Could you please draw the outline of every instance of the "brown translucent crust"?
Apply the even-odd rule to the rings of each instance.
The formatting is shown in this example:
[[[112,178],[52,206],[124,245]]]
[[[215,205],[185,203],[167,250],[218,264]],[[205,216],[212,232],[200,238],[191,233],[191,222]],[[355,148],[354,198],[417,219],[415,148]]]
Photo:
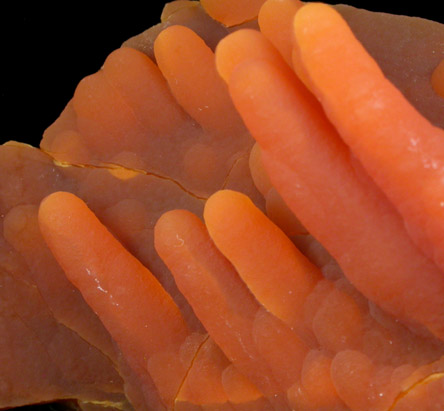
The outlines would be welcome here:
[[[244,27],[259,29],[255,20],[229,30],[206,15],[198,2],[176,1],[164,9],[162,23],[125,42],[123,47],[110,55],[100,71],[82,81],[60,118],[46,131],[41,146],[47,155],[24,145],[10,144],[0,147],[0,192],[3,229],[0,251],[1,284],[0,327],[4,336],[0,350],[0,408],[60,398],[78,398],[83,409],[130,409],[129,400],[135,409],[164,408],[150,376],[141,380],[98,319],[64,275],[36,229],[36,214],[42,198],[61,189],[81,197],[124,247],[152,272],[180,309],[191,332],[179,354],[186,370],[174,399],[176,409],[219,409],[283,409],[287,407],[345,409],[381,408],[406,409],[423,406],[442,393],[442,344],[429,337],[417,335],[361,296],[344,278],[336,263],[304,229],[268,179],[258,148],[252,150],[253,140],[234,111],[224,84],[215,79],[214,51],[220,39],[229,32]],[[258,355],[258,366],[267,369],[262,375],[246,364],[233,366],[232,346],[224,341],[205,337],[205,315],[195,316],[199,302],[179,291],[171,274],[154,249],[154,225],[163,213],[180,207],[202,217],[204,202],[215,190],[230,188],[244,193],[280,227],[321,270],[326,279],[317,282],[304,298],[302,319],[298,319],[303,345],[289,328],[264,311],[253,297],[256,313],[250,326],[255,340],[249,348]],[[436,124],[442,126],[443,101],[431,88],[430,79],[444,52],[438,45],[444,29],[438,23],[362,11],[346,6],[337,6],[361,41],[377,60],[388,77],[420,111]],[[277,38],[275,46],[291,64],[290,45]],[[301,4],[286,1],[288,21]],[[204,93],[192,95],[194,88],[212,93],[207,100],[201,98]],[[196,60],[183,71],[179,59]],[[182,45],[182,54],[171,55],[170,49]],[[157,362],[159,370],[169,362],[164,356]],[[291,355],[298,359],[292,369],[287,363]],[[409,40],[406,47],[398,47],[400,38]],[[370,35],[374,26],[380,27],[379,36]],[[203,75],[195,76],[199,69],[208,74],[207,84]],[[273,9],[278,2],[270,0],[265,4]],[[272,389],[263,377],[272,376]],[[206,106],[212,105],[212,115],[206,115]],[[234,283],[242,285],[234,270]],[[180,73],[182,84],[174,84]],[[366,381],[375,386],[370,392]],[[276,402],[270,397],[279,392]],[[222,121],[216,114],[225,113]],[[185,49],[191,43],[197,48]]]
[[[166,268],[154,259],[148,263],[149,253],[145,250],[151,243],[152,227],[157,218],[145,210],[151,209],[154,213],[156,208],[148,205],[152,200],[145,188],[156,191],[157,204],[186,204],[173,195],[175,185],[166,181],[164,187],[171,187],[165,192],[164,200],[160,199],[163,183],[159,185],[148,176],[139,176],[139,184],[133,179],[120,179],[112,174],[116,169],[101,169],[74,167],[58,167],[56,173],[52,160],[37,150],[25,145],[1,146],[2,170],[8,176],[8,184],[2,186],[2,212],[5,216],[4,234],[17,250],[5,242],[2,249],[6,279],[11,277],[10,285],[0,289],[6,291],[9,299],[16,295],[8,304],[13,319],[20,315],[26,320],[26,315],[20,314],[20,306],[28,312],[42,312],[41,317],[32,319],[41,333],[49,338],[56,333],[55,329],[61,329],[60,344],[67,347],[62,349],[55,345],[49,354],[39,354],[48,343],[42,342],[34,347],[35,356],[42,358],[41,370],[51,366],[55,370],[47,373],[49,379],[43,384],[33,352],[22,348],[12,357],[15,338],[21,338],[25,341],[34,341],[35,337],[24,329],[20,332],[4,311],[5,329],[18,331],[6,339],[1,353],[10,353],[8,361],[2,361],[2,398],[5,406],[24,404],[60,398],[77,398],[84,401],[103,401],[116,404],[120,407],[128,407],[124,393],[138,409],[143,409],[146,403],[155,404],[154,396],[139,393],[140,380],[132,376],[132,372],[110,344],[108,334],[97,321],[95,315],[80,296],[80,302],[73,303],[73,294],[78,299],[75,289],[71,285],[63,286],[66,277],[58,278],[61,272],[42,241],[39,233],[25,242],[22,236],[33,236],[31,228],[35,221],[33,204],[38,204],[45,195],[63,187],[79,193],[83,191],[82,197],[102,210],[101,217],[125,237],[127,247],[148,265],[155,267],[158,275]],[[83,356],[86,363],[83,367],[92,367],[88,372],[81,368],[76,372],[68,367],[76,361],[69,362],[70,355],[81,356],[82,350],[90,353]],[[11,280],[28,282],[36,297],[24,296],[28,289],[22,284],[23,293],[9,293],[13,286]],[[35,366],[29,368],[29,377],[23,378],[23,374],[12,359],[18,356],[25,356],[17,362],[24,365],[31,361]],[[97,183],[117,201],[110,203],[98,192]],[[200,202],[191,197],[188,206],[199,214],[201,207]],[[189,320],[192,327],[200,329],[199,323],[190,312]],[[165,276],[164,287],[175,286]],[[55,295],[51,288],[59,284],[63,285]],[[41,291],[37,291],[33,276],[40,282]],[[34,257],[26,246],[32,240]],[[178,302],[183,310],[187,304],[179,297]],[[114,361],[109,360],[101,351],[109,354]],[[42,273],[52,279],[43,281]],[[85,375],[87,379],[83,384],[80,375]],[[31,186],[23,186],[24,181],[30,182]],[[120,375],[126,379],[124,388]],[[40,292],[48,302],[41,299]],[[30,303],[23,306],[23,300]],[[122,224],[126,217],[128,223]],[[13,261],[8,255],[15,256]],[[31,302],[38,296],[37,302]],[[42,387],[48,387],[48,393]],[[115,182],[123,183],[120,187]]]
[[[234,185],[241,187],[254,198],[259,198],[257,191],[250,180],[247,159],[252,141],[233,108],[225,85],[216,76],[211,50],[193,33],[192,38],[198,39],[202,53],[194,56],[200,69],[213,71],[210,77],[196,76],[192,67],[182,73],[182,82],[170,91],[160,71],[149,58],[136,50],[124,47],[113,52],[108,58],[101,71],[84,79],[77,88],[72,104],[68,106],[56,124],[47,131],[41,145],[43,149],[56,158],[72,164],[105,165],[109,163],[152,174],[164,179],[170,179],[192,195],[202,199],[218,189]],[[211,96],[207,84],[213,78],[221,84],[212,88],[215,93],[212,101],[189,101],[198,105],[193,116],[203,124],[199,124],[184,112],[190,109],[186,99],[181,101],[183,108],[176,102],[174,95],[187,96],[186,84],[198,84]],[[71,148],[72,140],[66,137],[66,131],[59,131],[67,127],[78,142],[77,156],[71,159],[66,153]],[[167,79],[173,74],[174,60],[161,65]],[[224,110],[232,121],[217,122],[216,111]],[[158,43],[158,53],[162,53],[162,38]],[[213,169],[206,172],[201,171],[209,167]],[[140,85],[136,80],[142,78]]]
[[[116,362],[117,356],[110,337],[97,317],[88,307],[76,288],[68,281],[65,275],[55,262],[52,255],[47,248],[41,235],[37,220],[38,207],[33,205],[17,205],[5,216],[3,226],[3,234],[5,238],[14,249],[23,256],[26,263],[30,268],[30,275],[33,281],[38,287],[41,294],[52,313],[60,322],[70,328],[75,329],[79,336],[99,347],[103,353]],[[72,311],[73,306],[78,307],[77,313]]]
[[[1,320],[2,326],[1,396],[1,407],[19,405],[60,398],[79,398],[86,402],[97,400],[126,406],[127,402],[123,393],[123,381],[116,370],[118,359],[108,335],[95,315],[66,279],[50,255],[38,232],[32,229],[36,208],[31,205],[41,196],[61,184],[60,173],[54,172],[51,160],[38,151],[23,145],[5,145],[1,147],[2,170],[8,183],[2,186],[2,214],[6,220],[2,230],[12,245],[2,238],[1,257]],[[53,285],[61,284],[61,295],[54,295]],[[23,184],[28,180],[37,190]],[[95,347],[85,341],[90,338]],[[78,306],[77,313],[71,309]],[[34,245],[27,249],[30,242]],[[36,173],[40,176],[35,180]]]

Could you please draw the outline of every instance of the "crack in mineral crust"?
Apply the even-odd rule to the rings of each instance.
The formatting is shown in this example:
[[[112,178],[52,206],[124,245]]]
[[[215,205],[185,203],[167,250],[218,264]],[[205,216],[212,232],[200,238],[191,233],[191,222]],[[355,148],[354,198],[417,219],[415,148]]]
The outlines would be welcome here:
[[[110,353],[106,353],[103,349],[95,345],[92,345],[90,341],[77,330],[73,328],[70,324],[57,316],[52,308],[48,303],[44,297],[40,289],[37,284],[28,282],[25,278],[18,280],[24,283],[36,291],[39,297],[39,299],[47,310],[50,315],[54,320],[56,325],[64,327],[72,332],[81,340],[85,342],[86,344],[91,345],[106,357],[110,362],[118,374],[119,372],[117,365],[113,358],[111,358]],[[15,278],[13,274],[5,270],[6,274],[13,278]],[[16,314],[25,325],[26,325],[25,321],[21,318],[19,314]],[[30,327],[26,327],[32,331],[35,335],[35,332]],[[25,261],[27,267],[31,272],[31,269]]]
[[[98,347],[90,343],[75,330],[55,316],[52,310],[42,295],[39,288],[34,284],[28,284],[37,292],[39,299],[47,310],[50,315],[48,318],[49,320],[53,319],[55,327],[57,327],[57,332],[59,332],[59,327],[64,327],[75,335],[81,340],[85,342],[86,344],[91,346],[104,355],[119,376],[120,374],[116,363],[102,350]],[[32,334],[48,357],[56,371],[60,376],[62,378],[66,378],[62,370],[51,354],[46,345],[33,327],[16,311],[11,314],[11,318],[17,318],[30,333]],[[120,396],[124,395],[124,391],[109,388],[106,392],[101,389],[102,394],[108,393],[112,394],[116,394]],[[111,401],[98,401],[93,404],[99,403],[102,405],[106,403],[113,404]],[[59,399],[67,400],[71,397],[69,395]],[[82,402],[91,403],[87,399],[83,399]],[[118,402],[117,404],[124,406],[125,402]],[[123,410],[126,408],[114,407]],[[11,276],[8,272],[5,274]],[[26,284],[26,281],[22,281]],[[115,405],[109,405],[110,407]],[[50,337],[55,337],[54,335]]]
[[[197,348],[193,356],[182,380],[180,384],[174,397],[174,400],[173,407],[172,411],[176,411],[176,406],[177,398],[188,376],[191,371],[194,364],[196,360],[198,355],[205,344],[209,339],[210,337],[208,333],[206,336]]]
[[[37,148],[43,153],[50,157],[55,166],[64,168],[67,167],[71,167],[95,169],[101,169],[110,171],[121,170],[134,173],[136,174],[149,176],[172,183],[185,193],[200,201],[206,201],[210,197],[199,195],[188,189],[180,182],[172,178],[156,172],[133,168],[116,163],[104,162],[100,165],[73,163],[66,161],[58,160],[51,152],[47,151],[42,148]],[[235,158],[229,168],[220,188],[216,189],[216,191],[225,189],[228,183],[232,173],[238,163],[242,160],[248,157],[248,153],[243,153],[236,158]],[[28,146],[34,148],[33,146],[27,145]]]
[[[240,161],[248,156],[248,153],[243,153],[236,158],[231,165],[225,178],[220,189],[221,190],[225,189],[229,182],[229,180],[233,171],[237,165]]]
[[[78,338],[86,343],[86,344],[91,345],[106,357],[109,361],[113,368],[119,373],[117,365],[115,361],[111,356],[112,353],[105,352],[102,348],[92,344],[84,335],[77,330],[67,321],[57,315],[56,314],[51,306],[47,301],[38,285],[34,281],[31,274],[29,279],[23,278],[17,279],[12,272],[5,267],[3,265],[1,268],[6,274],[12,278],[16,278],[16,280],[35,290],[39,297],[39,300],[47,310],[51,318],[53,318],[56,325],[59,326],[65,327],[78,337]],[[24,263],[29,272],[33,270],[25,260]],[[25,322],[18,313],[17,315],[26,326]],[[34,334],[36,333],[28,327]]]
[[[403,390],[398,393],[388,411],[392,411],[396,409],[397,404],[418,386],[427,384],[443,378],[444,378],[444,372],[435,372],[417,381],[407,388]]]
[[[127,167],[119,164],[113,163],[103,162],[103,165],[96,165],[86,164],[72,163],[56,159],[51,153],[44,150],[40,148],[40,150],[51,158],[54,164],[59,167],[74,167],[81,168],[98,169],[102,169],[110,171],[121,170],[131,172],[142,175],[150,176],[158,179],[170,182],[179,187],[183,192],[200,201],[206,201],[207,197],[200,196],[187,189],[178,181],[166,176],[157,173],[144,170]]]

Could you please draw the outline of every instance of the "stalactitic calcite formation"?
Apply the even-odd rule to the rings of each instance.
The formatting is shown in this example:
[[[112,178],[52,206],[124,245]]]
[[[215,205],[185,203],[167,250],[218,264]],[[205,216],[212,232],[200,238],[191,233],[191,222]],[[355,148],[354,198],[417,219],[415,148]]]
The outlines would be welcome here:
[[[0,409],[59,400],[74,400],[83,410],[286,410],[410,410],[444,408],[444,262],[443,227],[444,97],[444,25],[421,19],[368,12],[347,6],[304,5],[297,0],[204,0],[200,2],[179,0],[166,5],[159,24],[131,39],[109,55],[100,71],[82,80],[60,117],[46,130],[39,149],[12,141],[0,146],[0,201],[2,229],[0,240]]]

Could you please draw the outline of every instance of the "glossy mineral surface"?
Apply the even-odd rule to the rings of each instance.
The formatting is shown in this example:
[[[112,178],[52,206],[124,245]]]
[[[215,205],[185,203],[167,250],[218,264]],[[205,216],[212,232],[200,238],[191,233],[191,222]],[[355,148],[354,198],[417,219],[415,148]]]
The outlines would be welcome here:
[[[0,147],[0,211],[2,222],[0,252],[0,409],[67,398],[76,400],[82,409],[191,410],[389,410],[439,409],[444,406],[444,269],[442,168],[444,163],[443,25],[426,20],[368,12],[346,6],[304,5],[297,0],[215,1],[178,1],[166,4],[160,24],[129,40],[108,56],[100,71],[82,80],[60,117],[46,130],[39,149],[11,141]]]

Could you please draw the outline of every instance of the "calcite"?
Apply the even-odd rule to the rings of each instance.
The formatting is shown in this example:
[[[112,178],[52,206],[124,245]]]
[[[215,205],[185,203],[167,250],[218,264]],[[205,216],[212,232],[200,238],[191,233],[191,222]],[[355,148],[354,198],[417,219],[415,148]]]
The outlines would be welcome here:
[[[130,39],[108,57],[98,72],[82,80],[59,118],[45,132],[39,149],[11,141],[0,147],[0,204],[3,228],[0,243],[0,409],[62,399],[75,399],[82,409],[284,409],[298,406],[304,409],[416,409],[437,406],[443,390],[443,335],[408,312],[389,313],[391,305],[365,296],[365,290],[341,272],[353,253],[337,263],[292,213],[271,181],[257,145],[231,100],[228,89],[215,65],[214,50],[223,37],[242,30],[262,31],[278,59],[292,60],[278,36],[268,34],[266,22],[256,18],[260,5],[263,13],[281,13],[276,1],[245,2],[248,13],[238,21],[225,21],[219,10],[213,17],[224,20],[225,25],[210,17],[213,2],[174,1],[165,7],[160,24]],[[131,329],[121,338],[89,294],[73,285],[68,268],[62,269],[63,252],[48,240],[38,216],[40,204],[51,192],[70,192],[81,198],[124,249],[150,271],[178,308],[187,330],[176,351],[147,357],[145,369],[131,354]],[[436,94],[429,81],[433,70],[444,57],[444,26],[420,19],[369,12],[342,5],[336,7],[387,76],[411,104],[433,124],[444,128],[444,99]],[[159,377],[166,368],[183,373],[166,382]],[[228,241],[225,231],[237,217],[240,227]],[[276,274],[273,293],[260,281]],[[283,292],[302,293],[303,307]],[[280,4],[295,12],[302,4],[288,0]],[[292,267],[288,281],[282,282],[284,262]],[[275,239],[276,250],[260,238]],[[427,259],[426,269],[440,271]],[[294,281],[300,263],[306,268]],[[187,250],[181,255],[181,240],[187,243]],[[246,197],[252,200],[241,214]]]

